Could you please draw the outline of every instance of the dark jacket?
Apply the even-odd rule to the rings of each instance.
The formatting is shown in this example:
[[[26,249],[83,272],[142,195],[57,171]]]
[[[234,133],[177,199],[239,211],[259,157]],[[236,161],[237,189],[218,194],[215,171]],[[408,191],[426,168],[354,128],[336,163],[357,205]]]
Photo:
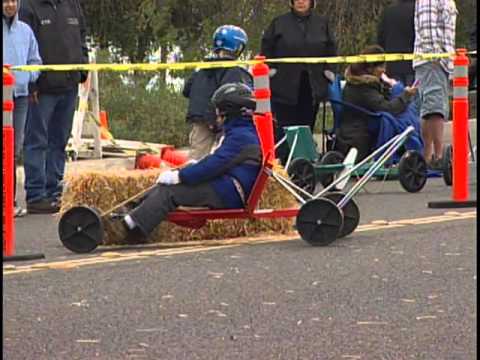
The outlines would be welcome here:
[[[397,3],[387,7],[382,14],[378,27],[378,44],[384,48],[386,53],[413,53],[414,49],[415,31],[414,22],[415,0],[399,0]],[[409,76],[412,78],[414,77],[414,71],[412,65],[412,61],[396,61],[387,63],[387,74],[391,77],[402,80]]]
[[[88,63],[88,49],[85,41],[86,29],[84,16],[78,0],[24,0],[19,13],[20,19],[30,25],[37,39],[43,64],[71,64]],[[69,72],[42,72],[37,82],[38,91],[46,93],[60,93],[75,87],[86,79],[87,72],[71,71]]]
[[[477,85],[477,56],[471,56],[470,58],[469,75],[469,88],[472,89],[476,89]],[[477,49],[477,23],[476,20],[470,31],[469,36],[469,48],[468,50],[472,51],[476,51]]]
[[[195,164],[186,167],[180,170],[179,175],[181,182],[188,185],[193,185],[209,181],[227,208],[242,208],[244,205],[235,187],[232,179],[235,178],[241,185],[247,200],[261,167],[262,158],[260,145],[255,126],[251,117],[239,117],[227,121],[224,125],[224,137],[219,148],[212,154],[207,156]]]
[[[336,46],[334,36],[326,17],[312,13],[307,17],[302,18],[290,12],[274,19],[264,33],[260,52],[268,58],[299,57],[323,57],[336,55]],[[325,64],[271,64],[271,68],[278,70],[271,80],[272,100],[291,105],[297,105],[302,72],[308,72],[314,101],[318,102],[327,97],[327,80],[322,73],[329,67]]]
[[[234,83],[241,82],[253,88],[253,81],[252,77],[248,71],[240,67],[235,67],[231,68],[203,69],[196,72],[188,79],[183,90],[183,95],[189,99],[188,108],[186,118],[187,122],[204,122],[210,124],[214,124],[216,120],[215,108],[210,100],[214,92],[222,85],[228,83]]]
[[[388,112],[395,116],[405,111],[410,103],[411,96],[404,92],[394,99],[391,99],[390,88],[379,79],[373,75],[351,76],[348,67],[345,76],[347,82],[343,91],[343,101],[360,107],[372,112]],[[371,132],[372,128],[378,128],[378,124],[372,124],[372,117],[344,106],[342,116],[337,135],[339,142],[338,150],[345,152],[349,150],[344,147],[355,146],[359,152],[357,161],[361,160],[369,154],[371,148],[374,144],[376,139]]]

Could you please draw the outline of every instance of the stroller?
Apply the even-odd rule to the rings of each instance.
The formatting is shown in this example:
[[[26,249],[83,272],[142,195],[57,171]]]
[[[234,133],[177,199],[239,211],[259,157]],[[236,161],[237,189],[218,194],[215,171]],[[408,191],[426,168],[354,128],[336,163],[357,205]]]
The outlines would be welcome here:
[[[326,71],[326,77],[330,80],[328,100],[331,106],[333,114],[333,127],[328,129],[326,123],[326,114],[325,105],[323,110],[322,133],[324,137],[321,153],[312,157],[313,151],[309,143],[313,144],[313,140],[298,141],[292,133],[305,133],[308,129],[298,129],[286,128],[287,140],[291,150],[287,170],[291,176],[293,181],[297,180],[299,186],[308,184],[308,190],[312,189],[311,180],[307,183],[306,179],[315,178],[315,182],[319,182],[325,187],[329,186],[338,176],[339,172],[346,166],[344,154],[338,150],[340,141],[337,135],[341,122],[343,112],[345,108],[368,115],[371,120],[369,124],[369,129],[376,137],[375,146],[371,149],[374,156],[368,156],[360,167],[354,172],[352,176],[361,176],[369,170],[372,160],[378,159],[377,150],[395,136],[401,133],[409,126],[413,126],[415,130],[411,133],[405,142],[374,175],[378,179],[398,179],[402,187],[408,192],[414,193],[422,190],[428,177],[439,177],[443,175],[446,185],[452,185],[452,168],[451,164],[452,150],[450,145],[444,147],[444,162],[442,171],[432,171],[427,169],[427,165],[422,155],[423,149],[423,142],[420,135],[420,127],[419,122],[408,120],[411,113],[417,114],[416,107],[412,103],[407,110],[397,118],[386,112],[372,112],[358,106],[343,101],[342,94],[342,84],[340,76]],[[403,85],[399,84],[392,90],[392,96],[398,96],[403,90]],[[312,164],[308,166],[305,160],[309,160]],[[302,148],[296,145],[302,142]],[[305,147],[309,148],[308,152],[304,150]],[[308,136],[303,136],[303,140]]]

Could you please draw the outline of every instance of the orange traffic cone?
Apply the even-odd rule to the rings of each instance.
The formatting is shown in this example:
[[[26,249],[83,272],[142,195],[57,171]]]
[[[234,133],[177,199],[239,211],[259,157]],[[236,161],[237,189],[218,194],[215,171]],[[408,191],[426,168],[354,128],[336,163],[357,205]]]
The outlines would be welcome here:
[[[159,155],[142,153],[138,153],[135,159],[135,169],[151,169],[158,168],[162,167],[162,160]]]
[[[100,111],[100,135],[102,140],[109,140],[113,137],[112,136],[108,129],[108,121],[107,112],[105,111]]]
[[[165,162],[167,162],[173,166],[179,166],[183,165],[189,160],[188,157],[188,151],[174,150],[176,149],[169,147],[167,147],[162,150],[161,157]]]

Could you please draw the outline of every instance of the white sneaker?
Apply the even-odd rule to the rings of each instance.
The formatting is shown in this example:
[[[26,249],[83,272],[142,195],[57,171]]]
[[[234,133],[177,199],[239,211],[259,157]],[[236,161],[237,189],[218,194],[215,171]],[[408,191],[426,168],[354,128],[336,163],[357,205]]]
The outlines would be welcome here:
[[[15,218],[19,217],[23,217],[24,216],[27,214],[27,210],[19,206],[15,206],[14,212],[14,216]]]

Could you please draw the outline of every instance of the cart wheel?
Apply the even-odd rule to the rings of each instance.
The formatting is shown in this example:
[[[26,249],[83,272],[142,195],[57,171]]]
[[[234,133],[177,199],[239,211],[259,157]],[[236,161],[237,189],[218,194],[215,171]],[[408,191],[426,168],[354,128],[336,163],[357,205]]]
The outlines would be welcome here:
[[[318,163],[319,166],[325,165],[329,165],[342,164],[345,158],[343,154],[337,151],[327,151],[321,158]],[[323,173],[318,175],[318,180],[324,188],[328,187],[331,183],[335,181],[337,175],[333,173]],[[337,190],[334,186],[330,191],[336,191]]]
[[[416,151],[409,150],[402,156],[399,163],[398,168],[399,181],[402,186],[406,191],[411,193],[415,193],[423,189],[427,180],[427,165],[422,155]]]
[[[78,206],[70,209],[62,215],[59,224],[58,231],[61,242],[69,250],[76,253],[88,253],[93,251],[97,246],[103,242],[103,235],[104,231],[101,219],[97,211],[93,208],[82,206]]]
[[[446,145],[444,148],[443,154],[442,159],[443,157],[443,177],[444,181],[447,186],[452,186],[453,181],[452,160],[452,154],[453,150],[451,145]]]
[[[295,158],[291,163],[288,168],[287,172],[293,183],[309,193],[313,194],[316,185],[316,181],[314,168],[312,163],[305,159],[301,158]]]
[[[352,198],[344,205],[342,209],[343,215],[343,226],[336,238],[342,238],[347,236],[354,232],[358,225],[360,220],[360,212],[357,204]],[[337,205],[345,196],[345,194],[341,192],[330,192],[326,194],[325,193],[324,197],[331,200]]]
[[[343,216],[341,210],[337,207],[333,201],[325,198],[321,198],[309,201],[302,206],[299,211],[296,220],[296,228],[303,240],[314,246],[326,246],[333,242],[337,238],[337,234],[341,231],[343,224]]]

